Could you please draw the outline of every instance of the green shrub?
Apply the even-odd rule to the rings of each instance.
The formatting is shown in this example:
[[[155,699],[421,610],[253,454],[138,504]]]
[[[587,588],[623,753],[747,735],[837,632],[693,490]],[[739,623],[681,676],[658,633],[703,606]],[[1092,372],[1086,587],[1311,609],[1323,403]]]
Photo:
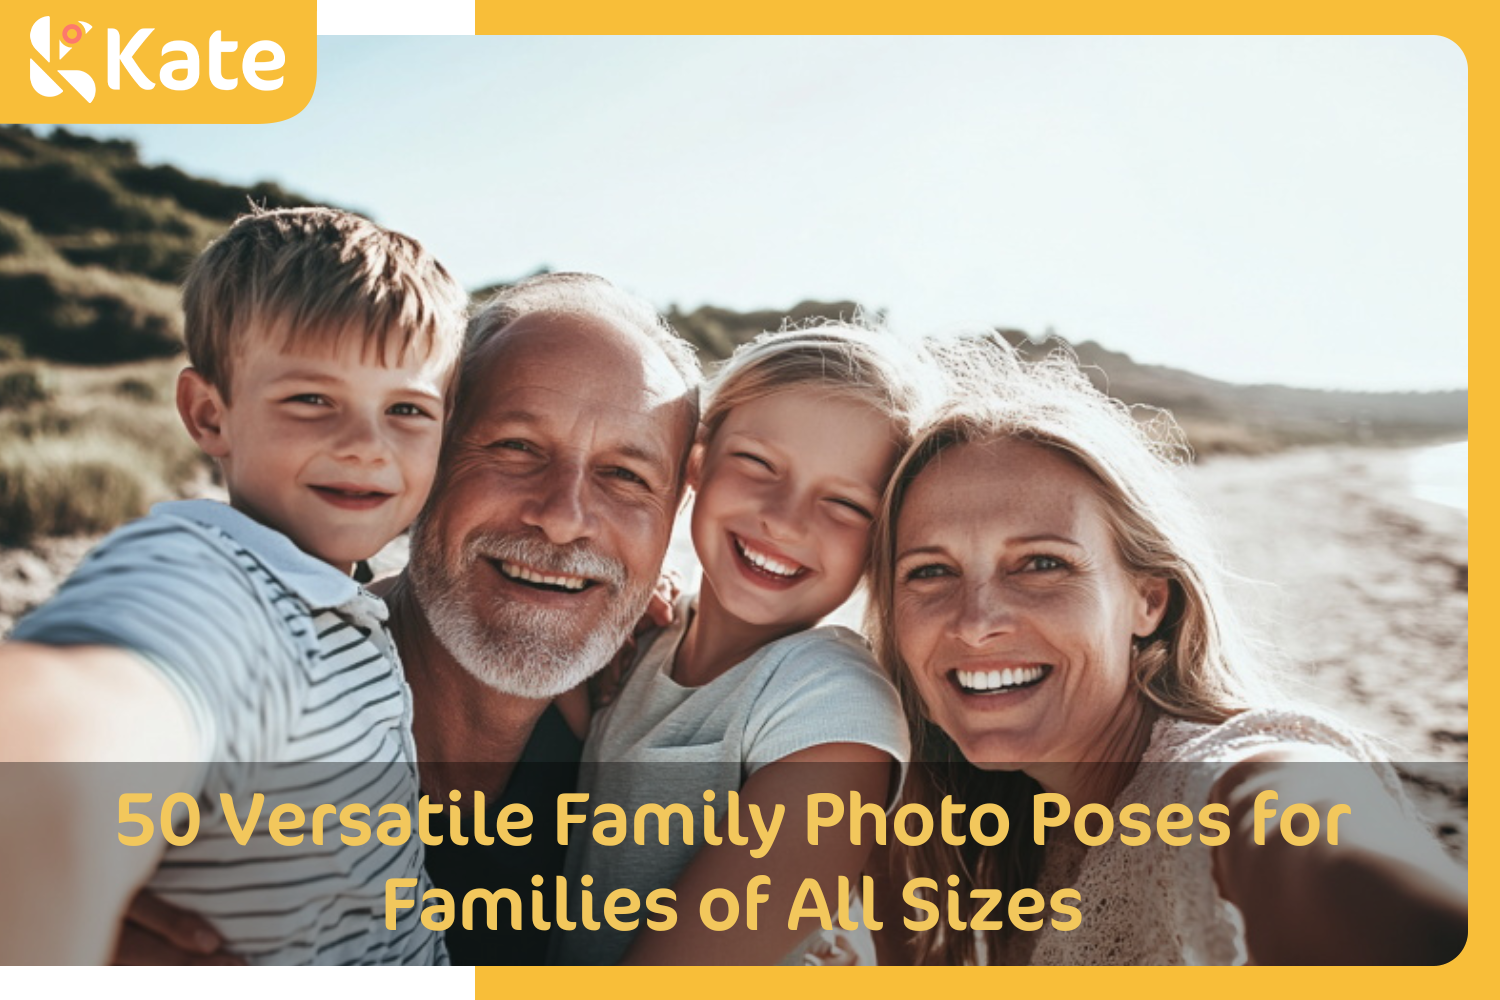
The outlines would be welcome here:
[[[25,356],[24,344],[21,338],[10,334],[0,334],[0,363],[22,360]]]
[[[36,404],[46,402],[52,399],[56,391],[55,379],[44,369],[36,365],[25,365],[7,370],[0,370],[0,409],[25,409]]]

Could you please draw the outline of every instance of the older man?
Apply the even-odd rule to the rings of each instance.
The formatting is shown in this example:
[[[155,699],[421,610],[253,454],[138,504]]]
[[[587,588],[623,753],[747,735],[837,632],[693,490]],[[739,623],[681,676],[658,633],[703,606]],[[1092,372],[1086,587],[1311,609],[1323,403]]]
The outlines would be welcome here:
[[[466,803],[480,790],[493,810],[509,801],[524,801],[536,815],[549,815],[557,794],[572,790],[581,743],[551,704],[605,666],[643,615],[661,568],[682,496],[686,463],[697,422],[697,365],[690,348],[670,331],[651,308],[594,276],[559,274],[532,279],[499,295],[473,322],[454,415],[432,500],[412,532],[410,566],[387,593],[395,633],[414,700],[422,789],[436,803],[457,790]],[[525,849],[445,845],[429,849],[428,870],[436,884],[462,897],[468,888],[531,890],[531,877],[562,872],[562,848],[545,835]],[[545,934],[529,923],[522,932],[450,931],[449,948],[454,963],[536,963],[545,952]]]

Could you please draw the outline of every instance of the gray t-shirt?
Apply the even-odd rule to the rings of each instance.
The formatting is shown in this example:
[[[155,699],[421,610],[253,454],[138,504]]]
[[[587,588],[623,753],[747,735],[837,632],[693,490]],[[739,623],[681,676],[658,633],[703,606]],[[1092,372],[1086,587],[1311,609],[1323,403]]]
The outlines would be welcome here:
[[[643,649],[615,701],[594,718],[583,755],[578,791],[591,794],[589,802],[572,809],[590,815],[599,802],[618,804],[632,825],[638,805],[680,802],[695,816],[694,844],[684,844],[680,819],[669,819],[669,845],[660,845],[655,823],[651,821],[643,847],[628,836],[619,846],[598,845],[583,825],[572,827],[568,857],[570,910],[577,915],[581,875],[592,875],[596,914],[611,890],[631,888],[643,903],[652,890],[670,887],[701,846],[704,806],[713,805],[715,818],[723,817],[728,791],[739,789],[759,768],[810,747],[832,743],[857,743],[883,750],[904,766],[909,754],[908,735],[897,692],[876,664],[862,637],[835,625],[815,628],[771,642],[706,685],[685,688],[671,678],[673,662],[691,614],[691,598],[681,599],[673,625],[656,634]],[[616,931],[601,919],[601,929],[554,933],[551,961],[566,964],[615,964],[623,957],[635,932]],[[678,919],[697,919],[697,900],[677,900]],[[713,803],[705,803],[703,792],[715,791]],[[783,828],[778,837],[803,835]]]
[[[320,804],[402,804],[415,816],[417,793],[416,752],[411,732],[411,696],[385,625],[386,605],[349,578],[301,551],[287,538],[222,503],[187,501],[156,505],[150,515],[112,534],[93,551],[55,597],[17,624],[12,639],[58,646],[107,645],[131,651],[160,674],[181,697],[196,727],[202,763],[195,794],[200,800],[201,829],[191,844],[169,847],[148,887],[172,904],[200,913],[220,931],[230,949],[257,964],[428,964],[447,961],[442,937],[419,924],[420,905],[399,911],[396,930],[384,927],[385,879],[416,878],[419,884],[401,898],[419,900],[427,887],[420,839],[412,835],[401,847],[385,846],[373,835],[365,845],[343,843],[344,826],[332,819],[320,846],[309,832],[298,847],[281,846],[269,837],[270,814],[281,803],[297,804],[309,819]],[[243,847],[235,841],[219,793],[229,793],[244,823],[255,792],[266,796],[256,827]],[[366,816],[371,831],[382,820]]]

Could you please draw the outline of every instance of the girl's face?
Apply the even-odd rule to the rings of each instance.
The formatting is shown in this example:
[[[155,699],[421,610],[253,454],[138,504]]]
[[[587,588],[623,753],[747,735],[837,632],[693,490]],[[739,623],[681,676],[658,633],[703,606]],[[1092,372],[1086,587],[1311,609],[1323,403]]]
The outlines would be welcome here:
[[[810,388],[795,388],[734,407],[711,440],[694,456],[695,500],[690,528],[706,583],[724,610],[747,624],[810,627],[849,598],[865,569],[872,519],[898,454],[890,420],[870,406]]]
[[[1091,475],[1058,452],[1029,443],[1005,440],[952,447],[938,456],[913,481],[896,524],[893,622],[898,648],[930,718],[951,737],[970,762],[979,766],[1103,760],[1112,752],[1111,742],[1129,722],[1135,698],[1130,669],[1132,639],[1154,632],[1165,608],[1168,586],[1164,579],[1134,579],[1123,563]]]

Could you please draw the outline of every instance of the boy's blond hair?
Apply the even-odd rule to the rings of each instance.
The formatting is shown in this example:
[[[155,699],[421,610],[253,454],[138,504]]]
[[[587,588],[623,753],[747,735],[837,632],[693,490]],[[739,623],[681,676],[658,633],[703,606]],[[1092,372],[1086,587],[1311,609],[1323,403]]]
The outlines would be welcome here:
[[[351,212],[321,207],[270,210],[255,209],[237,219],[228,232],[210,244],[189,269],[183,288],[187,353],[193,367],[229,401],[232,366],[250,336],[274,336],[281,350],[296,351],[321,342],[330,347],[351,336],[359,338],[366,354],[384,362],[412,350],[451,361],[460,354],[469,298],[443,266],[415,239],[387,229]]]

